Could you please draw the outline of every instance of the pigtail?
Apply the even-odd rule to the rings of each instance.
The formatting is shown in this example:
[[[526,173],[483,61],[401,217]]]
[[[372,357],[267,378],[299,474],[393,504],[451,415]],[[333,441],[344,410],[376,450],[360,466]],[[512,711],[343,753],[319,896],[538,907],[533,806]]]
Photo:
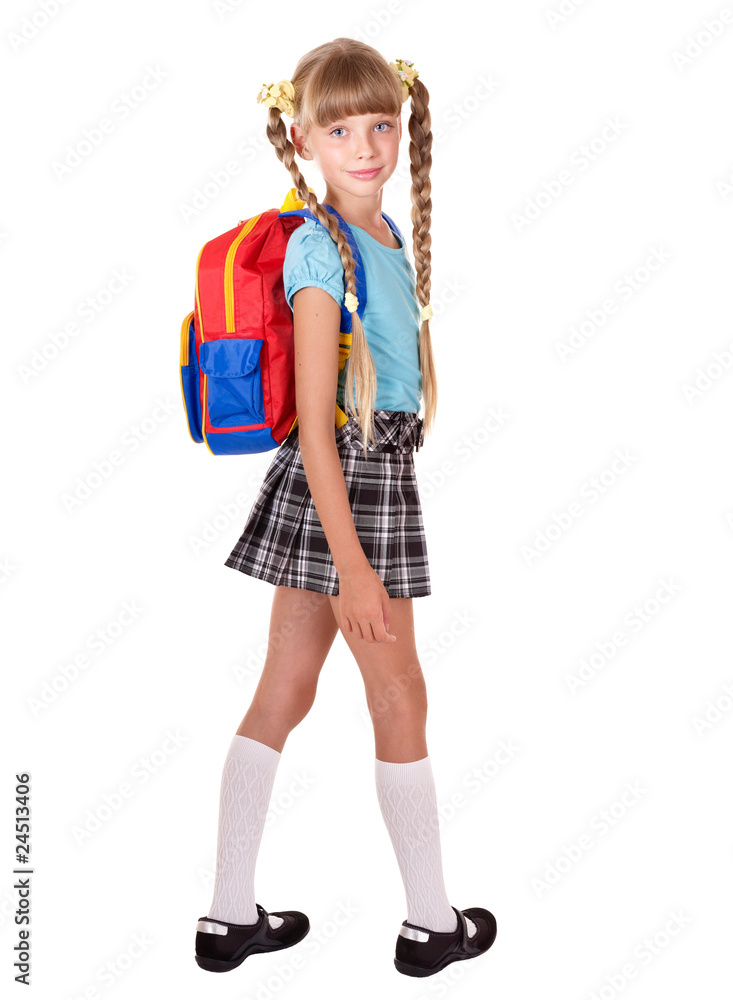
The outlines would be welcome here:
[[[364,443],[364,453],[367,457],[367,444],[374,441],[373,414],[376,397],[376,388],[377,378],[374,364],[358,312],[351,312],[352,338],[349,356],[347,360],[344,393],[346,411],[354,414],[360,426]],[[351,406],[355,395],[356,409]]]
[[[409,89],[412,110],[409,121],[410,144],[409,149],[412,184],[411,190],[413,235],[413,250],[416,274],[416,293],[421,309],[429,304],[431,287],[431,243],[430,228],[432,207],[430,173],[432,162],[432,143],[431,118],[428,106],[429,92],[420,79],[416,77]],[[429,320],[423,319],[420,326],[419,345],[419,356],[425,406],[424,419],[424,429],[427,434],[434,422],[437,405],[437,384],[431,340]]]
[[[279,159],[290,172],[298,197],[327,229],[337,246],[344,270],[346,290],[356,297],[355,264],[349,243],[336,218],[319,203],[315,194],[309,188],[296,162],[296,149],[288,137],[288,132],[280,111],[277,107],[270,107],[268,123],[266,131]],[[364,443],[364,454],[367,458],[367,445],[374,442],[373,417],[377,377],[373,359],[367,343],[360,317],[356,311],[351,313],[352,341],[346,365],[345,396],[346,411],[354,414],[361,429]],[[355,395],[356,410],[352,407]]]

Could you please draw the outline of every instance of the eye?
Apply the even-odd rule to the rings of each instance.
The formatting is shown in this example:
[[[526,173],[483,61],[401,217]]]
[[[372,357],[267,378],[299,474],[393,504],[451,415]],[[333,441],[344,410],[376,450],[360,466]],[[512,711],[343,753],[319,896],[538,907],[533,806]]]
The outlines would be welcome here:
[[[330,133],[330,135],[333,135],[338,132],[342,132],[342,133],[346,131],[343,127],[335,127]]]
[[[387,122],[380,122],[374,127],[376,128],[380,128],[380,126],[385,126],[384,129],[380,129],[383,131],[386,131],[394,127],[393,126],[393,125]]]

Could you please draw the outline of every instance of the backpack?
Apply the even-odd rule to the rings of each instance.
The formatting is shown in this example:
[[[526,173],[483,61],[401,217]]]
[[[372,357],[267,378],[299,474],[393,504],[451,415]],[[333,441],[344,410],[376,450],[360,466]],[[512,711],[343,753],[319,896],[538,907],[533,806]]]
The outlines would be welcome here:
[[[197,258],[194,310],[185,317],[181,328],[180,355],[181,390],[190,436],[195,443],[205,443],[213,455],[231,455],[263,452],[279,446],[296,426],[293,325],[292,311],[285,297],[282,272],[289,236],[307,217],[317,221],[292,188],[280,210],[274,208],[238,223],[237,227],[204,244]],[[332,206],[323,206],[336,217],[350,245],[354,259],[358,313],[361,318],[368,299],[362,258],[350,228]],[[339,372],[345,366],[351,347],[351,315],[343,304],[339,342]],[[335,426],[340,427],[348,420],[345,411],[335,403]],[[383,213],[384,219],[403,243],[402,237],[394,222]]]

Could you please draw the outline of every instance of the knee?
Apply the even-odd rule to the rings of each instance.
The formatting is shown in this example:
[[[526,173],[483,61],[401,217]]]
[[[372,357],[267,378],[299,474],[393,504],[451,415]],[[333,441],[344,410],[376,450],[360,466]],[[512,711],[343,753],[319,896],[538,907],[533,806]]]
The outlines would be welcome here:
[[[277,721],[280,727],[289,732],[299,724],[307,715],[315,701],[317,684],[295,684],[279,687],[276,698],[267,698],[255,696],[252,706],[262,718],[271,721]]]
[[[427,716],[427,691],[422,674],[418,667],[418,672],[408,670],[392,676],[367,692],[367,703],[372,720],[375,724],[384,723],[397,727],[424,724]]]
[[[306,717],[314,703],[316,695],[316,685],[314,685],[297,689],[293,695],[287,706],[286,717],[286,721],[290,729],[294,728]]]

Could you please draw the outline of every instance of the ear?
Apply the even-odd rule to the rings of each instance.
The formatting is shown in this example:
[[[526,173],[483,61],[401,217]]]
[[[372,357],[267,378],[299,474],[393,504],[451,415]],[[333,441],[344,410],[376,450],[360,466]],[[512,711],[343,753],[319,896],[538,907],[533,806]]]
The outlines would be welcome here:
[[[296,149],[297,153],[305,160],[311,160],[312,157],[306,146],[306,140],[305,136],[300,128],[297,124],[292,123],[290,127],[290,132],[291,140]]]

